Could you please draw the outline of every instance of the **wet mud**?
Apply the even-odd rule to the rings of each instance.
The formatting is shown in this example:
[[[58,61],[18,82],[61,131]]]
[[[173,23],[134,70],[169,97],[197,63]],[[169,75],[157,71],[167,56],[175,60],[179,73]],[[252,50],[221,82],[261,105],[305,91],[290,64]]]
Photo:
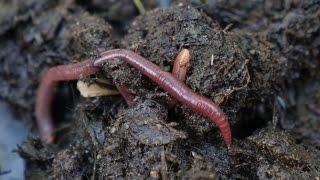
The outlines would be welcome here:
[[[0,98],[9,103],[17,115],[27,119],[31,128],[28,140],[19,145],[19,152],[26,162],[26,179],[50,178],[55,179],[114,179],[118,178],[157,179],[283,179],[300,178],[317,179],[320,175],[320,145],[319,141],[320,111],[319,57],[320,41],[320,1],[258,1],[254,0],[236,1],[175,1],[165,7],[161,7],[159,1],[142,1],[147,12],[140,14],[133,1],[83,1],[79,0],[57,1],[0,1]],[[53,65],[74,63],[85,59],[98,57],[99,52],[116,48],[131,49],[159,66],[162,70],[171,72],[175,58],[182,48],[189,49],[191,56],[190,66],[185,84],[193,90],[219,104],[228,116],[232,129],[234,141],[230,149],[225,146],[216,126],[184,105],[179,105],[169,110],[167,104],[171,97],[154,83],[135,69],[119,60],[107,62],[98,74],[83,78],[85,82],[96,83],[102,79],[112,79],[111,89],[123,84],[135,96],[134,105],[129,108],[121,96],[111,96],[87,98],[81,97],[75,86],[75,81],[61,83],[55,96],[53,115],[55,122],[57,137],[57,144],[49,145],[41,142],[36,126],[34,114],[35,94],[42,73]]]

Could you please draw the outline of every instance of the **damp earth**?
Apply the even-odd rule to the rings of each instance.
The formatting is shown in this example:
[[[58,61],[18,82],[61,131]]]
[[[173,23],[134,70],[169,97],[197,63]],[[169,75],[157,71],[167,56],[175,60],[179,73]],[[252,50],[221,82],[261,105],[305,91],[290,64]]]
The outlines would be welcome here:
[[[216,179],[319,179],[320,175],[320,45],[320,0],[301,1],[273,0],[268,1],[246,0],[216,1],[197,0],[187,1],[141,1],[146,11],[141,13],[131,0],[108,1],[96,0],[85,1],[81,0],[42,0],[0,1],[0,98],[9,104],[16,116],[27,120],[29,129],[28,139],[17,147],[19,154],[26,161],[25,179],[122,179]],[[57,140],[55,144],[49,145],[41,141],[34,117],[35,94],[40,78],[44,71],[55,65],[75,63],[87,58],[96,58],[101,51],[119,48],[132,50],[159,66],[162,70],[171,72],[175,57],[184,48],[188,49],[191,55],[190,66],[185,83],[194,91],[209,98],[220,106],[228,116],[233,136],[233,145],[227,149],[216,126],[205,118],[183,105],[178,105],[173,109],[168,109],[167,104],[171,97],[154,83],[135,69],[121,61],[108,61],[99,73],[90,77],[85,77],[81,80],[90,83],[97,83],[112,79],[107,88],[123,85],[135,96],[134,105],[129,108],[121,96],[117,95],[86,98],[81,96],[76,87],[76,81],[60,83],[56,93],[53,108]]]

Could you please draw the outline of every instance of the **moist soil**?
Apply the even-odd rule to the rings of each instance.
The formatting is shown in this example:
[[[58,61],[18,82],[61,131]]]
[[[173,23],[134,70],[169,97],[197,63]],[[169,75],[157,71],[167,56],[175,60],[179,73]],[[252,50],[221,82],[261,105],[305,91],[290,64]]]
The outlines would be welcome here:
[[[176,1],[169,3],[165,1],[142,1],[147,12],[139,13],[136,6],[130,0],[108,1],[97,0],[85,1],[80,0],[54,1],[20,0],[0,1],[0,98],[9,103],[16,115],[27,120],[30,130],[28,139],[17,147],[19,152],[26,162],[26,179],[196,179],[320,179],[320,85],[319,81],[320,45],[320,0],[300,1],[275,0],[267,1],[248,0],[214,1]],[[166,71],[171,71],[176,56],[183,47],[189,49],[191,56],[190,66],[185,83],[193,90],[219,104],[228,116],[233,136],[233,145],[228,149],[223,143],[219,131],[216,126],[184,105],[178,105],[172,109],[168,109],[167,104],[171,97],[154,83],[135,69],[119,60],[107,62],[99,73],[83,80],[94,84],[101,79],[112,79],[111,89],[123,84],[135,96],[134,105],[129,108],[121,96],[108,96],[88,98],[81,97],[75,86],[76,81],[64,82],[60,83],[55,96],[53,112],[57,136],[57,143],[50,145],[41,142],[34,118],[35,93],[41,76],[49,67],[61,64],[71,64],[87,58],[95,59],[100,51],[121,48],[133,50]]]

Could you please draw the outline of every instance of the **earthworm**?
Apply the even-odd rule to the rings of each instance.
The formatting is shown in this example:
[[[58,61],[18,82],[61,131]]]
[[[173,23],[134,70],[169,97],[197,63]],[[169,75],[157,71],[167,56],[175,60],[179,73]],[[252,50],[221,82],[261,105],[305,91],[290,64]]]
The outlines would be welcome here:
[[[175,77],[182,82],[184,82],[186,78],[187,72],[189,68],[190,64],[190,54],[188,49],[183,49],[178,55],[175,60],[174,63],[172,71],[173,76]],[[175,107],[178,103],[178,101],[174,98],[170,100],[168,104],[168,108],[171,109]]]
[[[189,68],[190,64],[190,54],[188,49],[182,49],[184,50],[180,51],[175,60],[174,63],[172,71],[173,76],[180,80],[182,82],[184,82],[186,78],[187,72]],[[117,88],[121,95],[122,95],[129,107],[133,105],[134,104],[133,99],[134,101],[134,96],[125,86],[121,85],[122,86],[117,86]],[[176,99],[172,98],[168,103],[168,108],[171,109],[175,107],[178,103],[178,102]]]
[[[119,85],[121,86],[117,86],[117,89],[122,96],[125,100],[127,104],[129,107],[133,105],[134,103],[134,98],[135,98],[134,94],[133,94],[123,85]]]
[[[208,118],[216,124],[220,130],[224,141],[229,146],[232,140],[230,127],[228,122],[227,117],[221,108],[216,104],[209,99],[203,96],[198,95],[171,74],[168,72],[163,71],[156,65],[137,54],[129,50],[119,49],[116,49],[107,51],[101,53],[101,57],[95,60],[94,63],[95,66],[102,66],[104,62],[111,59],[118,58],[123,60],[138,70],[157,84],[162,89],[167,92],[181,103],[188,106],[193,110],[199,113]]]
[[[42,78],[39,86],[37,92],[35,112],[37,122],[40,132],[42,139],[48,143],[53,143],[55,138],[53,124],[51,116],[51,108],[54,95],[56,87],[59,81],[75,80],[93,74],[97,72],[101,68],[94,67],[92,60],[86,60],[75,64],[65,65],[59,65],[51,68],[46,72]]]

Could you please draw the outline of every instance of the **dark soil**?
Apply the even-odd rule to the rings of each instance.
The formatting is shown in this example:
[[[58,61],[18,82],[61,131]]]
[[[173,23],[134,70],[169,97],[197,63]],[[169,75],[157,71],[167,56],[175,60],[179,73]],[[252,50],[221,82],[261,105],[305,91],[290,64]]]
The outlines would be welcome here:
[[[319,81],[320,49],[320,1],[250,0],[173,2],[167,7],[160,7],[160,1],[142,1],[147,11],[140,15],[132,1],[68,0],[69,1],[6,0],[0,2],[0,98],[11,104],[16,115],[28,120],[31,128],[28,140],[19,146],[19,152],[27,162],[26,179],[113,179],[118,178],[133,179],[212,179],[216,178],[231,179],[315,179],[320,178],[320,85]],[[60,83],[54,104],[54,117],[58,136],[57,143],[53,145],[47,145],[41,142],[34,121],[35,93],[42,73],[47,69],[58,64],[69,64],[87,58],[95,58],[99,52],[115,48],[123,48],[133,50],[152,62],[160,66],[164,71],[171,71],[174,59],[182,48],[190,49],[191,56],[191,66],[185,83],[197,93],[210,98],[221,106],[228,116],[231,124],[234,140],[232,147],[228,150],[222,141],[218,129],[206,119],[181,104],[170,111],[165,104],[172,98],[136,70],[120,61],[109,61],[100,73],[85,80],[94,81],[98,78],[113,79],[116,85],[125,85],[136,97],[134,107],[127,107],[122,97],[118,96],[87,98],[80,97],[75,87],[75,82]]]

